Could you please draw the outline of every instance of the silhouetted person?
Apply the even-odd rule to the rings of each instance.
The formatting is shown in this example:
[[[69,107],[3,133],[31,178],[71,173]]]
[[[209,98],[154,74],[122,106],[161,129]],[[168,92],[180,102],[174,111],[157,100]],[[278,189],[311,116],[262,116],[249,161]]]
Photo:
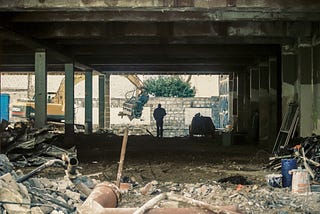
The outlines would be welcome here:
[[[163,119],[166,114],[166,113],[165,109],[161,107],[161,104],[158,104],[158,108],[155,109],[153,113],[153,116],[156,121],[157,131],[157,137],[163,137]]]

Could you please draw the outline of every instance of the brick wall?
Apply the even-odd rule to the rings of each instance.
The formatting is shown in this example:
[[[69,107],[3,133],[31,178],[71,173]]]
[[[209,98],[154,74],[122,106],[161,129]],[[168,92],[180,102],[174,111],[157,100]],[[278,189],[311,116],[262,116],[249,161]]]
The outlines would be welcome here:
[[[120,134],[125,124],[129,124],[130,128],[130,134],[139,135],[148,135],[147,129],[154,135],[156,135],[156,125],[152,115],[154,110],[160,102],[162,107],[166,109],[167,114],[164,119],[164,137],[187,136],[189,132],[189,126],[194,115],[199,112],[204,116],[210,116],[214,122],[215,126],[218,127],[219,125],[219,108],[218,110],[219,99],[218,97],[214,97],[176,98],[170,98],[159,97],[155,98],[150,98],[148,102],[144,107],[142,118],[144,120],[135,120],[131,121],[122,119],[115,114],[117,113],[113,113],[111,121],[111,128],[115,134]],[[124,99],[120,98],[111,98],[111,109],[121,108],[124,101]]]

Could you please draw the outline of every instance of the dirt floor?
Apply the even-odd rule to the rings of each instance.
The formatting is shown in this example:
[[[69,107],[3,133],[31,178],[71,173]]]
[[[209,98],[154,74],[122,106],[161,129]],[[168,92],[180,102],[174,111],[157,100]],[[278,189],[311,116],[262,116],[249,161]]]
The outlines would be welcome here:
[[[173,192],[214,205],[224,206],[229,205],[238,206],[244,213],[276,213],[282,211],[287,213],[320,210],[319,204],[320,200],[319,194],[313,200],[308,199],[310,203],[306,206],[305,197],[298,196],[293,200],[292,195],[289,189],[273,188],[267,185],[265,176],[273,172],[264,169],[268,160],[271,151],[270,146],[262,144],[249,144],[238,141],[228,146],[222,146],[222,137],[210,138],[201,137],[189,138],[164,138],[160,139],[149,136],[129,136],[122,178],[122,182],[130,183],[131,188],[123,193],[119,207],[139,207],[158,194],[165,192]],[[122,136],[106,135],[77,135],[74,140],[78,155],[80,166],[79,170],[82,174],[101,181],[115,181],[117,173],[122,140]],[[64,171],[57,169],[47,169],[38,176],[50,178],[64,177]],[[63,145],[70,148],[72,143]]]
[[[243,145],[221,146],[221,139],[203,138],[162,138],[160,139],[149,136],[129,136],[125,160],[123,175],[129,177],[134,177],[137,182],[149,182],[153,180],[164,182],[168,181],[177,182],[201,182],[208,179],[217,180],[234,175],[240,175],[247,176],[254,183],[259,184],[264,181],[264,176],[266,173],[262,169],[265,164],[268,160],[269,154],[258,145]],[[103,172],[104,176],[109,180],[114,180],[116,175],[121,147],[122,137],[112,137],[102,142],[94,139],[88,142],[84,139],[77,141],[78,155],[79,160],[86,174],[90,174],[99,172]]]

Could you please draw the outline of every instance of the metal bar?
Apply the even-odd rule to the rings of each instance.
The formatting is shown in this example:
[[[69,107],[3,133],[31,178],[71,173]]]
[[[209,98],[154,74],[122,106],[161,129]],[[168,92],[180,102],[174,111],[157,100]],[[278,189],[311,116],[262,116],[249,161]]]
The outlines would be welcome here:
[[[85,73],[85,133],[88,134],[92,133],[92,70],[86,70]]]
[[[105,106],[105,75],[99,75],[99,128],[103,129],[105,126],[104,122]]]
[[[119,166],[117,175],[117,179],[116,184],[119,189],[120,186],[120,181],[122,174],[123,167],[124,161],[126,150],[128,138],[128,129],[126,126],[124,133],[122,145],[120,157]]]
[[[50,160],[33,170],[27,174],[17,179],[17,183],[19,183],[23,182],[31,177],[37,173],[48,167],[52,166],[53,164],[58,163],[61,165],[65,164],[64,163],[62,160],[58,159],[53,159],[55,160]]]
[[[35,113],[35,127],[38,128],[44,127],[46,123],[47,117],[47,76],[46,55],[46,51],[44,50],[39,50],[35,52]],[[32,116],[34,115],[29,115]]]
[[[74,68],[73,63],[69,63],[71,64],[65,64],[65,100],[63,101],[65,104],[65,134],[68,135],[72,135],[74,132]]]

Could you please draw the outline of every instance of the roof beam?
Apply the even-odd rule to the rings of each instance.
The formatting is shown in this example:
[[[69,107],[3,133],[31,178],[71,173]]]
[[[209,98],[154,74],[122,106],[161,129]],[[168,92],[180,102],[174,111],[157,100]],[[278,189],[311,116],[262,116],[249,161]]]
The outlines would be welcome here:
[[[220,44],[216,45],[187,45],[181,44],[163,45],[159,45],[96,45],[85,46],[87,45],[77,46],[65,46],[69,50],[73,52],[76,57],[83,55],[105,56],[122,57],[131,56],[148,57],[146,58],[155,57],[178,57],[182,58],[187,57],[205,57],[203,58],[212,57],[226,57],[235,56],[240,57],[265,56],[276,55],[280,50],[280,45],[241,45],[237,44],[233,45],[224,45]]]
[[[0,1],[0,9],[7,11],[9,10],[14,11],[28,11],[51,10],[55,11],[70,10],[79,11],[102,10],[120,10],[123,8],[127,8],[136,9],[136,8],[165,10],[165,7],[179,9],[183,10],[191,8],[207,9],[222,8],[255,8],[259,9],[270,8],[274,10],[281,10],[289,8],[292,10],[314,10],[320,7],[320,2],[316,0],[293,0],[243,0],[233,1],[230,5],[230,1],[222,0],[187,0],[189,1],[181,0],[151,1],[150,0],[132,1],[123,1],[87,0],[76,0],[68,1],[62,0],[48,1],[30,0],[26,1],[16,0],[12,0],[8,1]]]
[[[71,62],[73,62],[75,67],[82,70],[92,69],[92,68],[88,66],[78,62],[73,61],[75,60],[59,51],[55,50],[55,49],[35,40],[25,36],[19,34],[4,28],[0,28],[0,34],[1,34],[0,38],[3,37],[10,39],[15,42],[35,51],[35,50],[40,49],[45,49],[48,53],[49,54],[58,60],[64,63]]]
[[[26,33],[31,37],[39,39],[46,39],[63,38],[68,40],[75,39],[100,39],[107,40],[115,38],[122,39],[126,38],[131,39],[144,37],[149,38],[155,37],[160,39],[163,38],[197,37],[207,37],[211,38],[220,37],[241,37],[245,38],[249,36],[254,37],[275,37],[282,38],[305,37],[310,37],[319,27],[312,23],[303,21],[297,22],[255,22],[249,21],[247,22],[200,22],[166,23],[134,22],[121,23],[117,22],[109,23],[93,22],[76,23],[72,22],[50,23],[11,23],[11,28],[14,28],[18,32],[22,32]]]
[[[92,11],[88,10],[76,11],[50,11],[50,9],[46,9],[46,11],[29,12],[9,13],[4,14],[9,21],[14,22],[108,22],[112,21],[125,22],[178,22],[205,21],[215,21],[219,22],[224,21],[319,21],[320,19],[319,6],[317,10],[300,11],[292,10],[285,10],[261,8],[260,9],[252,8],[230,8],[208,9],[182,8],[184,9],[171,8],[141,9],[130,8],[128,9],[116,9],[100,11],[96,9]],[[10,11],[10,8],[6,8],[6,12]],[[10,12],[16,12],[16,10],[12,11]],[[67,10],[64,7],[63,10]]]
[[[103,65],[94,64],[96,65],[91,65],[102,73],[111,73],[115,74],[120,73],[127,73],[150,74],[210,74],[225,73],[232,72],[241,71],[247,66],[231,65],[221,65],[199,64],[179,64],[174,65],[170,64],[164,65],[155,64],[147,65],[118,65],[120,64],[114,65],[109,65],[101,64]]]

